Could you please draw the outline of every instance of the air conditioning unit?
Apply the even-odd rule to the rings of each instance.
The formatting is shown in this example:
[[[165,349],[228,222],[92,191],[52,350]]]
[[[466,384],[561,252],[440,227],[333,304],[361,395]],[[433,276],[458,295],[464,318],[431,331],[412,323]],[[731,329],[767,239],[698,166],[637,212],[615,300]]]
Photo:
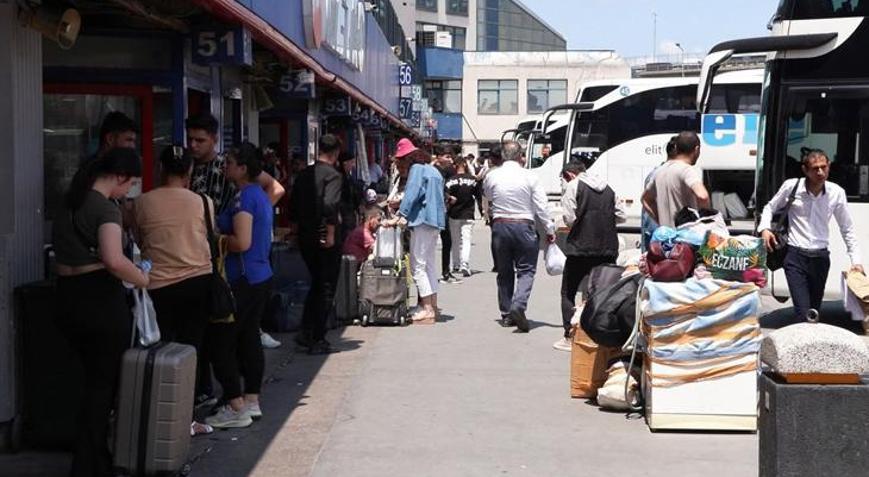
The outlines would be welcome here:
[[[428,31],[424,30],[418,33],[418,47],[430,47],[435,46],[436,37],[437,31]]]
[[[442,48],[453,48],[452,34],[449,32],[441,31],[435,32],[434,46]]]

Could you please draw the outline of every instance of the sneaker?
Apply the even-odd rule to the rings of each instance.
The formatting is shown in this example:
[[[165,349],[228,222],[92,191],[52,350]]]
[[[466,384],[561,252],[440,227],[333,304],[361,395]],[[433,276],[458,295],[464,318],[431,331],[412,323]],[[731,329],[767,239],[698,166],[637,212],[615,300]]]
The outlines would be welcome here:
[[[519,331],[525,333],[529,332],[530,328],[529,324],[525,315],[524,311],[516,309],[516,310],[511,311],[510,316],[515,323]]]
[[[215,428],[220,428],[224,429],[233,428],[243,428],[251,425],[253,421],[251,417],[245,410],[237,411],[233,410],[231,406],[225,405],[216,414],[205,419],[205,423]]]
[[[328,354],[332,353],[336,351],[327,340],[324,339],[312,344],[308,352],[311,355],[321,355]]]
[[[508,315],[507,316],[503,316],[498,322],[502,327],[507,328],[515,327],[517,325],[516,324],[512,318]]]
[[[442,277],[439,281],[440,283],[455,284],[459,284],[464,282],[460,279],[451,274]]]
[[[268,349],[274,349],[279,347],[283,344],[281,342],[275,339],[267,333],[261,331],[260,333],[261,343],[262,347]]]
[[[572,344],[570,338],[564,337],[557,341],[553,344],[553,348],[560,351],[571,352],[572,350]]]
[[[245,404],[243,411],[255,421],[262,418],[262,412],[259,403],[250,402]]]
[[[218,401],[216,397],[208,394],[201,394],[195,397],[194,404],[195,408],[210,407],[216,405]]]
[[[472,272],[468,269],[463,269],[461,270],[461,274],[464,278],[468,278],[472,276]]]

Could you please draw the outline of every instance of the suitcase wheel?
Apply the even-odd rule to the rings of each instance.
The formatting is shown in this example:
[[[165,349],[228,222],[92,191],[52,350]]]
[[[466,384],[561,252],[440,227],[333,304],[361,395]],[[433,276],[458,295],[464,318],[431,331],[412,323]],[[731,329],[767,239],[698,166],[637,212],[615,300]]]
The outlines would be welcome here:
[[[401,316],[400,319],[400,323],[399,321],[400,326],[406,326],[407,324],[407,320],[406,316]]]
[[[364,327],[368,326],[369,322],[369,317],[367,314],[363,314],[361,320],[361,326]]]

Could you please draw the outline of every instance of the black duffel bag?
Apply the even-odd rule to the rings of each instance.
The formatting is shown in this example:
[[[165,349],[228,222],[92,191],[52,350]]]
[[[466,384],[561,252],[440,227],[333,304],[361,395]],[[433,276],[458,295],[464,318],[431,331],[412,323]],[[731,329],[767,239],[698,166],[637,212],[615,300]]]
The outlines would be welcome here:
[[[629,339],[634,327],[636,319],[636,301],[640,284],[642,280],[642,274],[636,274],[619,279],[616,283],[600,289],[588,299],[581,315],[580,324],[583,330],[598,345],[610,347],[621,347]]]

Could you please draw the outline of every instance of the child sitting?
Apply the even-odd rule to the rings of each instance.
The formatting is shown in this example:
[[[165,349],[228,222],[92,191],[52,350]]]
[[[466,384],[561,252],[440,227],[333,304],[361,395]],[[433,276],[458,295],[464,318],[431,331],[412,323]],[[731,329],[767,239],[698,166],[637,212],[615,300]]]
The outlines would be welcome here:
[[[352,255],[356,257],[359,263],[364,262],[373,251],[375,242],[374,233],[380,225],[381,217],[382,213],[380,207],[372,206],[366,209],[364,216],[364,221],[351,232],[344,243],[343,252],[346,255]]]

